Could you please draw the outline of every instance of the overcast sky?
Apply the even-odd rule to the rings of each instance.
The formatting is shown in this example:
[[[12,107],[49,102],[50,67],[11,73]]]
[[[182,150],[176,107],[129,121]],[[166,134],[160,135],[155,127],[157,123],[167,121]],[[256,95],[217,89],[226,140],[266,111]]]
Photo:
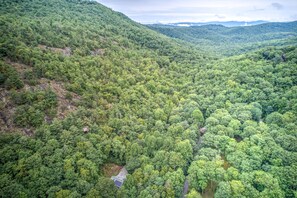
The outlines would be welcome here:
[[[229,21],[233,20],[240,21],[252,21],[256,20],[277,21],[292,21],[297,20],[297,0],[96,0],[99,2],[108,7],[112,8],[113,10],[121,12],[138,22],[143,23],[152,23],[161,22],[165,23],[172,22],[198,22],[221,21]]]

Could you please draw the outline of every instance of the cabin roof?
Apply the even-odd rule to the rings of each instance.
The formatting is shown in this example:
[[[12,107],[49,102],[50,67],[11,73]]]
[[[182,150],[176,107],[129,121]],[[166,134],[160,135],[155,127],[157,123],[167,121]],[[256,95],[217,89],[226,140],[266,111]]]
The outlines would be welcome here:
[[[117,176],[112,176],[111,178],[114,182],[117,187],[121,187],[123,184],[124,180],[125,180],[128,173],[125,167],[123,167]]]
[[[116,180],[114,180],[114,182],[117,187],[121,187],[123,183],[123,182]]]

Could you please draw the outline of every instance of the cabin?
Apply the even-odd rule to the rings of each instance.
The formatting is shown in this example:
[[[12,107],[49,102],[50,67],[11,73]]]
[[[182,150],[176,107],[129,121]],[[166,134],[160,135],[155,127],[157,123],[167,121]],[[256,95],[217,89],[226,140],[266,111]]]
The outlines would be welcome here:
[[[123,185],[124,181],[125,179],[126,181],[126,177],[128,173],[125,167],[123,167],[117,176],[112,176],[111,178],[114,182],[116,186],[117,187],[119,188]]]

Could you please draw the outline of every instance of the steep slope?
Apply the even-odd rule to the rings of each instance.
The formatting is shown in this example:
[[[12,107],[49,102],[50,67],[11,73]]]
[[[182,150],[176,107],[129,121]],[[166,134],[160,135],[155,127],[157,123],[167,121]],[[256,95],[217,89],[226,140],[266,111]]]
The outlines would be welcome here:
[[[79,0],[34,0],[8,1],[1,3],[0,82],[1,102],[0,127],[0,197],[181,197],[185,181],[189,181],[189,196],[212,195],[219,197],[294,197],[296,186],[296,116],[296,63],[296,47],[274,48],[263,49],[253,53],[217,60],[192,47],[157,33],[95,2]],[[116,188],[110,176],[115,175],[123,165],[129,172],[122,188]]]
[[[270,46],[280,46],[289,45],[293,43],[297,43],[297,22],[291,22],[287,23],[268,23],[259,25],[243,27],[226,27],[219,25],[209,25],[189,27],[175,27],[163,25],[149,25],[148,27],[161,33],[171,37],[176,38],[187,41],[193,43],[197,45],[201,48],[206,48],[213,50],[217,53],[225,55],[229,55],[240,54],[248,51],[257,49],[261,47]]]
[[[6,53],[16,54],[15,51],[10,52],[13,45],[19,46],[18,40],[30,46],[44,45],[50,47],[61,48],[70,47],[73,55],[90,55],[98,49],[103,49],[109,47],[120,48],[133,48],[137,49],[144,48],[152,49],[158,51],[162,55],[172,55],[172,57],[179,53],[174,54],[175,49],[189,50],[178,43],[172,43],[171,40],[134,22],[122,14],[113,11],[93,1],[63,1],[55,0],[47,2],[34,0],[36,1],[20,1],[16,3],[13,1],[4,1],[0,9],[1,15],[3,22],[1,25],[2,30],[2,41],[6,41],[1,44],[1,54]]]
[[[91,96],[94,91],[107,92],[105,99],[112,100],[119,97],[117,91],[109,92],[102,85],[110,84],[115,76],[125,76],[128,72],[133,76],[141,76],[137,73],[144,72],[151,67],[149,72],[160,69],[167,70],[170,65],[174,67],[181,63],[190,66],[198,62],[207,62],[206,56],[199,52],[171,40],[132,21],[122,14],[114,12],[107,8],[97,3],[89,1],[58,1],[42,1],[4,1],[1,11],[3,22],[0,28],[4,30],[1,36],[0,55],[8,65],[1,64],[1,81],[7,89],[23,88],[24,84],[20,80],[26,82],[25,91],[45,90],[52,87],[52,80],[62,81],[69,92],[62,90],[63,94],[58,95],[57,103],[65,105],[54,108],[49,114],[61,113],[60,109],[73,109],[73,102],[67,100],[66,95],[72,98],[74,93],[81,95],[86,94]],[[10,94],[4,91],[2,95],[6,112],[2,114],[3,124],[10,128],[13,124],[13,114],[18,108],[29,110],[28,106],[24,107],[12,108],[21,102],[6,101]],[[26,115],[22,122],[37,126],[43,122],[41,118],[36,124],[33,116]],[[39,107],[31,111],[44,111],[46,107]],[[49,79],[47,84],[43,83],[43,77]],[[182,67],[178,67],[180,73],[184,72]],[[24,131],[33,131],[30,127]],[[30,105],[33,101],[22,104]],[[19,122],[19,126],[26,126]],[[36,119],[42,114],[38,113]],[[46,113],[43,117],[49,117]],[[96,80],[97,85],[93,85]],[[59,109],[55,113],[55,108]],[[53,119],[51,115],[49,121]],[[130,81],[135,84],[138,82]],[[18,123],[16,119],[14,123]]]
[[[151,169],[152,165],[146,162],[155,156],[155,152],[161,148],[170,153],[172,161],[162,172],[160,167],[154,171],[163,181],[172,174],[180,177],[179,182],[165,185],[164,181],[158,187],[158,193],[180,196],[185,172],[189,164],[197,134],[194,131],[197,127],[193,121],[185,127],[193,127],[192,138],[182,138],[181,125],[174,129],[171,135],[166,133],[170,116],[174,116],[172,109],[185,104],[187,82],[191,80],[188,68],[196,68],[209,60],[200,52],[187,47],[132,21],[121,14],[114,12],[100,4],[88,1],[44,0],[24,1],[4,1],[1,5],[1,36],[0,52],[1,56],[1,128],[0,148],[1,158],[0,169],[1,197],[54,197],[81,196],[100,197],[127,196],[131,193],[136,193],[133,198],[152,185],[146,180],[132,187],[132,183],[137,177],[130,177],[119,192],[116,188],[111,179],[105,176],[109,164],[125,165],[130,174],[146,174],[147,168]],[[59,116],[60,103],[68,112],[63,116]],[[183,145],[190,149],[187,158],[182,155]],[[178,123],[187,118],[177,117]],[[176,144],[181,145],[179,149],[172,148]],[[55,85],[60,85],[59,93]],[[187,113],[187,117],[191,117],[191,113]],[[154,175],[149,174],[152,180]]]

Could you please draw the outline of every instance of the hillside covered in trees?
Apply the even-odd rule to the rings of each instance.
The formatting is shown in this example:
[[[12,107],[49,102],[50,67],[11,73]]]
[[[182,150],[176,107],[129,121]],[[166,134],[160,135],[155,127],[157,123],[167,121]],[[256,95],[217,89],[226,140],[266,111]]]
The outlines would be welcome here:
[[[0,8],[0,168],[0,197],[136,197],[144,198],[181,197],[186,194],[186,198],[207,197],[225,198],[236,197],[280,197],[292,198],[297,196],[297,56],[295,23],[279,24],[280,29],[270,30],[271,37],[265,39],[268,33],[256,30],[263,26],[250,27],[252,32],[259,32],[259,37],[250,38],[250,44],[256,42],[260,43],[247,53],[229,52],[236,48],[229,33],[227,39],[222,41],[223,50],[219,56],[211,44],[205,43],[197,47],[191,40],[172,39],[133,21],[122,14],[115,12],[96,2],[83,0],[2,0]],[[110,177],[117,174],[116,170],[124,166],[129,172],[123,186],[117,189]],[[238,39],[250,37],[238,29],[227,29],[238,33]],[[288,25],[286,34],[282,28]],[[227,53],[237,55],[225,57]]]
[[[267,23],[258,25],[250,26],[228,27],[221,25],[208,25],[185,27],[181,27],[166,25],[155,24],[153,25],[148,25],[148,27],[170,37],[180,39],[192,43],[197,47],[202,48],[217,54],[230,56],[233,55],[238,55],[247,52],[256,50],[260,48],[271,46],[285,46],[296,45],[297,41],[297,22],[275,23]]]

